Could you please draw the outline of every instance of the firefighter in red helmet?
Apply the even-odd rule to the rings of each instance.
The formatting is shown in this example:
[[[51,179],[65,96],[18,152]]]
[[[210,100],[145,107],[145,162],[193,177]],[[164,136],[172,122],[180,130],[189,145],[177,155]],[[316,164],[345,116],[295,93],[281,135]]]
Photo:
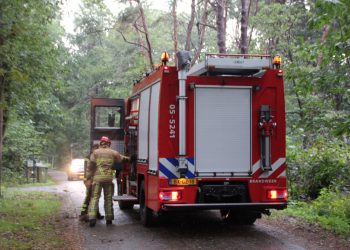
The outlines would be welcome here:
[[[93,151],[90,158],[90,164],[97,169],[96,170],[94,176],[92,185],[93,189],[92,199],[90,204],[88,213],[89,217],[89,224],[92,228],[96,223],[96,219],[98,208],[99,199],[101,195],[102,189],[104,193],[104,204],[106,224],[112,224],[112,221],[114,218],[112,197],[114,193],[114,188],[113,179],[115,170],[113,170],[114,163],[117,162],[130,161],[130,158],[122,155],[118,152],[110,148],[111,143],[110,139],[106,136],[102,136],[100,140],[100,144],[99,148]]]

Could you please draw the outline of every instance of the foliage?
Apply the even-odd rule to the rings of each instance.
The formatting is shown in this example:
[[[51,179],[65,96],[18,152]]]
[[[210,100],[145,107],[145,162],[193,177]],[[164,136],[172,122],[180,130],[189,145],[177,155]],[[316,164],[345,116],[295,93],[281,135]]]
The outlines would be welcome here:
[[[57,249],[65,247],[63,239],[58,236],[54,226],[54,215],[58,212],[60,205],[59,196],[47,193],[33,192],[29,193],[21,191],[16,191],[12,189],[7,189],[4,198],[0,200],[0,249],[33,249],[39,247],[45,249]]]
[[[11,172],[15,175],[21,173],[24,159],[34,155],[45,155],[54,153],[56,148],[54,140],[50,140],[56,132],[62,128],[62,112],[60,103],[56,96],[62,85],[61,78],[62,66],[66,51],[61,40],[62,31],[56,19],[58,12],[59,1],[51,0],[27,1],[20,0],[10,1],[1,1],[0,50],[0,65],[3,83],[5,87],[5,102],[3,106],[5,110],[5,124],[4,153],[3,166],[6,172]]]
[[[316,223],[320,225],[325,228],[340,234],[348,236],[350,235],[350,209],[349,207],[350,197],[349,193],[342,193],[335,190],[329,189],[322,189],[318,198],[310,203],[302,202],[301,201],[292,203],[292,201],[285,212],[286,214],[294,216],[301,217],[305,219],[311,223]]]
[[[323,54],[322,60],[316,80],[318,90],[321,94],[323,98],[331,100],[332,108],[338,112],[334,118],[336,125],[332,129],[338,136],[343,134],[350,135],[350,97],[349,84],[350,76],[349,72],[350,60],[350,28],[349,23],[350,19],[348,14],[350,10],[350,2],[345,0],[341,0],[339,1],[316,1],[315,7],[316,13],[310,21],[310,26],[313,28],[329,27],[329,33],[326,40],[322,43],[320,45],[318,49]]]
[[[349,182],[350,170],[348,166],[348,160],[350,157],[350,146],[340,141],[325,141],[322,137],[313,142],[313,145],[306,150],[300,152],[300,147],[297,142],[289,142],[287,159],[289,166],[288,174],[290,182],[291,196],[294,198],[307,197],[316,198],[324,187],[348,185]]]
[[[256,38],[251,49],[259,53],[282,53],[285,80],[288,142],[287,155],[289,182],[291,194],[294,198],[303,197],[316,198],[322,188],[334,185],[344,186],[350,183],[347,177],[350,171],[349,160],[349,104],[349,51],[347,45],[350,35],[348,21],[349,1],[322,1],[308,2],[292,1],[285,4],[273,3],[260,5],[260,10],[251,20],[251,25],[256,28]]]

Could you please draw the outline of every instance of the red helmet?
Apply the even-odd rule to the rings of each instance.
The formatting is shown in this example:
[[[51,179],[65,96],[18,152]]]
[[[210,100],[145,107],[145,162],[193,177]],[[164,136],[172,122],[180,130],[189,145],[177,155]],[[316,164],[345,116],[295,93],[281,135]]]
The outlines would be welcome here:
[[[102,136],[100,140],[100,142],[104,142],[111,143],[110,139],[106,136]]]

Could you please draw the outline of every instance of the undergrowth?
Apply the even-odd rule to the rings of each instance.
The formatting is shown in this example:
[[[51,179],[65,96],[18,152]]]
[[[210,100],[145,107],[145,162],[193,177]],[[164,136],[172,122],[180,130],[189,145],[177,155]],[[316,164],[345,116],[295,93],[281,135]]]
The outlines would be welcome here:
[[[303,202],[299,201],[295,202],[290,202],[287,209],[283,212],[289,215],[302,218],[309,222],[318,224],[325,229],[330,230],[336,233],[341,235],[350,236],[350,194],[346,193],[342,193],[338,191],[331,189],[322,189],[318,198],[310,202]]]

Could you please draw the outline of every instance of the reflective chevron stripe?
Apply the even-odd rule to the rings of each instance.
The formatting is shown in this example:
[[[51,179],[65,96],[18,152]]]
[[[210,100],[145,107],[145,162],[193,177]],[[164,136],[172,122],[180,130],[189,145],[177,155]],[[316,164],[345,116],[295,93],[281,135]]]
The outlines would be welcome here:
[[[272,171],[263,171],[260,166],[260,160],[259,160],[253,164],[252,169],[253,174],[251,175],[255,178],[275,178],[279,177],[286,176],[286,158],[278,158],[272,165]],[[170,179],[175,178],[179,178],[180,176],[178,169],[179,164],[177,158],[159,158],[159,174],[161,177],[165,177]],[[188,178],[195,178],[194,171],[195,173],[194,159],[192,158],[187,158],[188,172],[184,175]]]
[[[258,178],[269,178],[273,177],[275,178],[279,177],[286,176],[286,170],[285,172],[286,164],[285,166],[286,158],[279,158],[271,165],[272,169],[271,171],[263,171],[260,166],[260,160],[257,161],[252,167],[253,177]]]
[[[177,171],[179,166],[179,161],[175,158],[160,158],[159,161],[159,174],[160,176],[170,178],[168,179],[179,178],[181,174]],[[194,159],[192,158],[186,158],[187,162],[188,170],[184,175],[188,178],[193,178],[195,177],[194,172]]]

